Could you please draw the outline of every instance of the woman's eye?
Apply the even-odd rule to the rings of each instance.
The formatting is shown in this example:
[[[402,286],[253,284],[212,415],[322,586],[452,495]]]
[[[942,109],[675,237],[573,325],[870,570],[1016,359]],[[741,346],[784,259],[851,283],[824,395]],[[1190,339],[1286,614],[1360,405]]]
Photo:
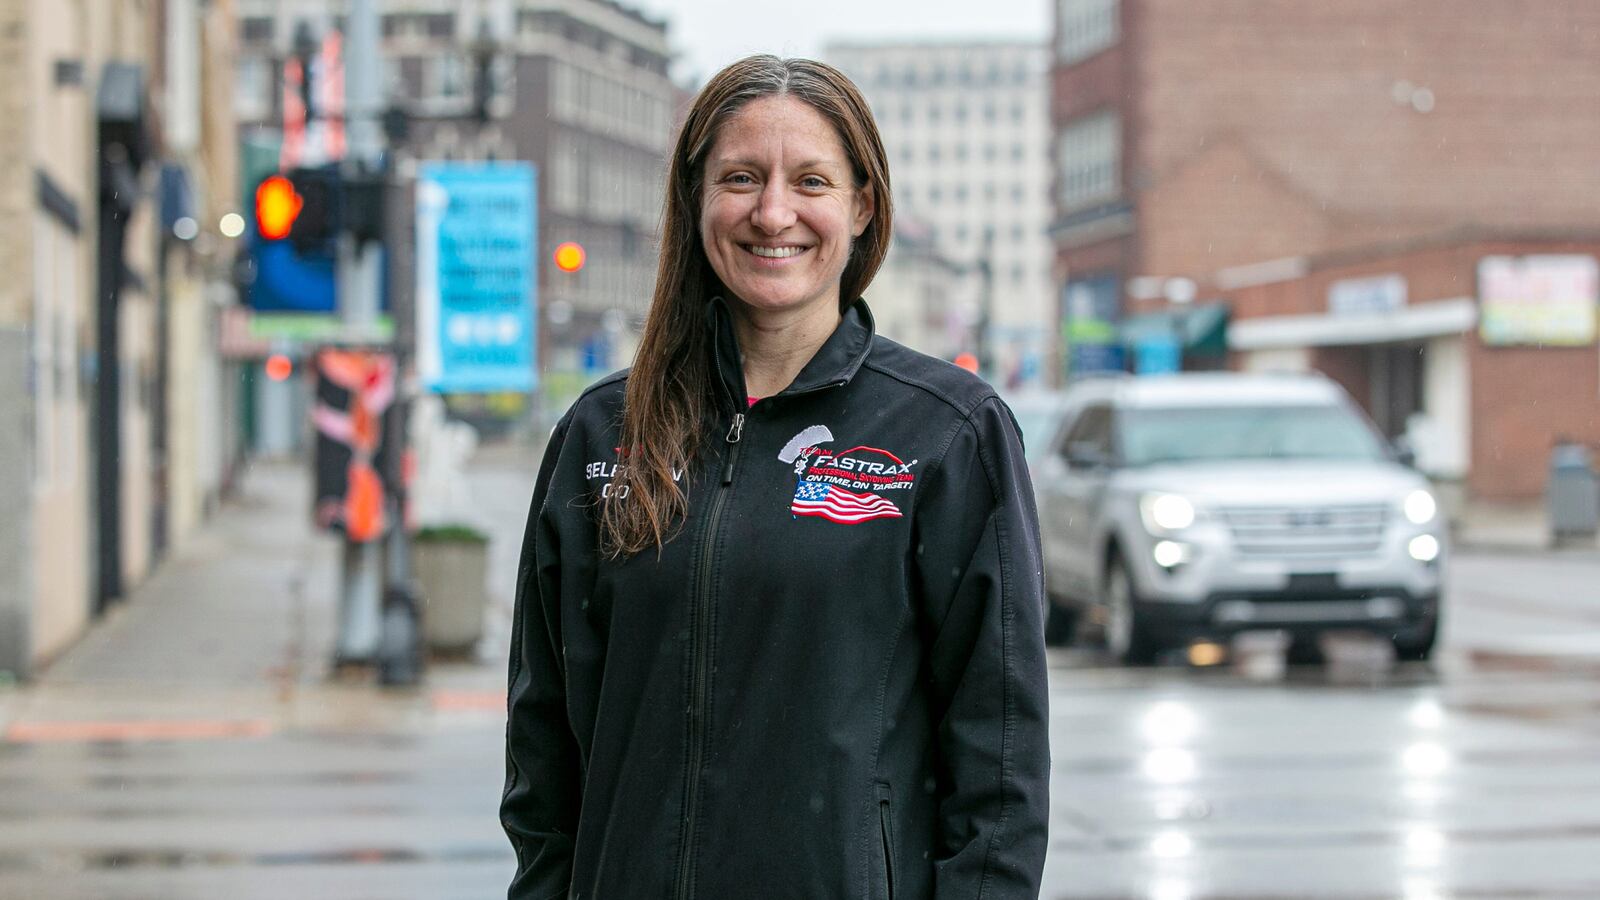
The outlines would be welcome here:
[[[822,189],[827,186],[827,182],[823,179],[817,176],[807,176],[800,181],[802,186],[809,189]]]
[[[743,185],[755,183],[748,174],[742,173],[735,173],[724,179],[728,184]]]

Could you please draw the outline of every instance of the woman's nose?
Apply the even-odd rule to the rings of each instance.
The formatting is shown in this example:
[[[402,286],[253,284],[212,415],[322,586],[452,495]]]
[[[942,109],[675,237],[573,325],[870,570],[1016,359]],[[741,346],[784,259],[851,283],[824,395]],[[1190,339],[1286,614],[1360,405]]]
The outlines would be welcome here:
[[[760,194],[752,219],[755,226],[767,234],[778,234],[795,222],[796,215],[787,190],[787,186],[777,179],[773,179],[766,184]]]

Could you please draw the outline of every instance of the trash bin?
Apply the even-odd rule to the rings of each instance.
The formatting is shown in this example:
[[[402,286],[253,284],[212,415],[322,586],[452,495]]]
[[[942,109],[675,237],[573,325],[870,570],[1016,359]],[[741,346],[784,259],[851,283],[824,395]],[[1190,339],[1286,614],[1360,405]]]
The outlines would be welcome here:
[[[466,526],[437,526],[419,530],[413,545],[413,567],[422,600],[422,627],[424,640],[429,650],[440,656],[468,656],[483,634],[488,601],[486,584],[488,536],[476,529]]]
[[[1547,489],[1547,503],[1552,537],[1557,544],[1578,540],[1594,540],[1600,527],[1600,477],[1595,473],[1591,449],[1579,444],[1561,443],[1552,448]]]

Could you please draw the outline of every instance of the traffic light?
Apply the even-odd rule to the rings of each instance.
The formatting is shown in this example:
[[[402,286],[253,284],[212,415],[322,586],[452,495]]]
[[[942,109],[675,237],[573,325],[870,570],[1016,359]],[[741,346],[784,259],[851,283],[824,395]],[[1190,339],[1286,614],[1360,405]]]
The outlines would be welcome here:
[[[293,374],[293,362],[288,356],[281,354],[275,354],[267,358],[264,366],[267,376],[273,381],[280,382],[285,381]]]
[[[288,240],[301,255],[332,253],[334,240],[341,231],[348,231],[359,242],[382,241],[385,221],[385,185],[381,173],[361,174],[349,178],[343,177],[335,165],[314,168],[295,168],[286,173],[269,176],[259,184],[256,194],[256,218],[258,235],[266,241]]]
[[[272,175],[262,181],[257,187],[255,212],[258,232],[265,240],[280,240],[290,235],[293,226],[302,209],[303,202],[290,180],[280,175]]]
[[[565,272],[574,273],[582,269],[586,260],[586,254],[582,246],[578,243],[569,241],[559,244],[554,250],[554,262],[558,269]]]
[[[339,232],[341,215],[341,185],[337,170],[331,167],[317,168],[300,168],[289,171],[288,178],[303,203],[288,236],[297,250],[303,253],[326,247]]]

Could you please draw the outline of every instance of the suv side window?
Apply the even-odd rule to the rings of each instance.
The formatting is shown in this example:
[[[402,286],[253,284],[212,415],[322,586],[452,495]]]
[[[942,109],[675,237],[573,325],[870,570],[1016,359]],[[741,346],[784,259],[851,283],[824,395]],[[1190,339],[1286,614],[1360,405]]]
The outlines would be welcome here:
[[[1111,410],[1108,404],[1100,403],[1086,407],[1069,429],[1058,452],[1070,462],[1074,462],[1073,456],[1086,450],[1096,455],[1101,462],[1108,464],[1112,461],[1111,430]]]

